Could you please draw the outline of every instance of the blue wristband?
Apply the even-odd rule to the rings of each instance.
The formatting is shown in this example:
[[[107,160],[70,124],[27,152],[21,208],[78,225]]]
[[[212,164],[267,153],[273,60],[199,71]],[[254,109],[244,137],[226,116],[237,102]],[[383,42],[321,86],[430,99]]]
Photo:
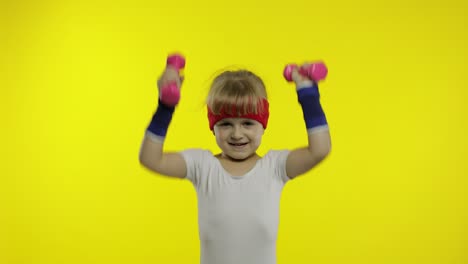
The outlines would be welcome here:
[[[163,139],[166,136],[167,130],[172,119],[172,116],[175,109],[175,107],[171,107],[167,106],[160,101],[162,100],[159,100],[158,105],[158,107],[147,129],[147,131]]]
[[[298,96],[298,100],[302,107],[305,122],[306,126],[309,131],[315,128],[326,126],[328,125],[325,115],[320,103],[320,95],[318,90],[318,86],[315,82],[312,86],[302,88],[297,91]]]

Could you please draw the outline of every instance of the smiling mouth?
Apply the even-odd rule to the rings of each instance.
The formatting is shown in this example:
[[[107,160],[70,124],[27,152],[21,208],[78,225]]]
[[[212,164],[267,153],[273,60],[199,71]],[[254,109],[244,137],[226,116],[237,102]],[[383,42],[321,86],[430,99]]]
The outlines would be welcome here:
[[[235,146],[243,146],[247,144],[248,143],[229,143],[230,145]]]

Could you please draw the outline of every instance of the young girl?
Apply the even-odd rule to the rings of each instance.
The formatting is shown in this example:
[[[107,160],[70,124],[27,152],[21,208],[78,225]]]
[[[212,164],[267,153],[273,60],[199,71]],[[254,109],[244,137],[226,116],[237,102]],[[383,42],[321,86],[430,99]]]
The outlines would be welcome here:
[[[207,149],[190,149],[177,153],[163,152],[164,139],[175,108],[165,105],[160,101],[156,112],[147,130],[141,147],[139,159],[142,165],[158,174],[187,179],[192,182],[197,192],[199,232],[201,251],[200,264],[276,264],[276,242],[278,226],[280,197],[282,189],[286,182],[310,170],[326,157],[330,150],[330,136],[326,119],[320,104],[317,84],[294,70],[291,76],[296,85],[298,100],[302,107],[308,135],[308,146],[293,150],[271,150],[262,157],[256,153],[268,123],[269,107],[266,90],[263,82],[258,76],[247,70],[225,71],[214,79],[207,100],[209,127],[213,132],[221,153],[214,155]],[[160,89],[166,84],[175,81],[180,87],[181,79],[176,70],[168,66],[157,83]]]

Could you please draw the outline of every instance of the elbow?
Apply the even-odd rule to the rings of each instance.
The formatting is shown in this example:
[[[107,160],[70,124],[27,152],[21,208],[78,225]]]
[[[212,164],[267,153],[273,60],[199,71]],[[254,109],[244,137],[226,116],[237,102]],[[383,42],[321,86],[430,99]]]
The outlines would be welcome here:
[[[329,140],[326,145],[322,148],[321,153],[321,154],[324,160],[328,155],[329,157],[331,150],[331,143]]]
[[[159,162],[149,155],[139,155],[139,161],[140,165],[149,170],[158,173],[160,173],[160,164]]]
[[[151,171],[157,172],[157,168],[153,164],[143,157],[140,156],[139,159],[139,163],[142,167]]]
[[[150,157],[149,159],[148,155],[144,155],[141,153],[140,153],[138,158],[139,160],[140,165],[141,165],[146,168],[149,168],[153,167],[151,166]]]
[[[324,159],[330,155],[331,151],[331,145],[329,145],[327,149],[326,149],[324,153],[324,158],[323,156]]]
[[[331,151],[331,147],[327,147],[325,148],[324,148],[316,152],[315,157],[316,160],[320,162],[321,161],[325,159],[329,156]]]
[[[144,166],[145,166],[145,162],[146,158],[145,160],[145,155],[143,155],[143,150],[142,152],[141,148],[138,156],[139,163]]]
[[[145,159],[140,154],[139,159],[139,164],[144,167],[147,167],[147,163]]]
[[[331,146],[330,145],[323,151],[322,156],[323,154],[323,158],[325,158],[330,155],[331,150]]]

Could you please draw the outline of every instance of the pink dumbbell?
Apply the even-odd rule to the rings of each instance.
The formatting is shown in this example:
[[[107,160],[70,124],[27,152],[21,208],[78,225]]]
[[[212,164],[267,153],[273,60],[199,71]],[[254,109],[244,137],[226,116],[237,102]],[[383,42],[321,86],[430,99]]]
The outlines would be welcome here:
[[[312,80],[315,81],[319,81],[324,79],[327,75],[328,71],[324,63],[320,62],[316,62],[316,63],[307,64],[300,67],[298,70],[301,75],[306,76]],[[295,64],[288,64],[284,69],[283,75],[287,81],[291,82],[292,80],[292,74],[293,70],[298,68],[299,67]]]
[[[180,99],[180,90],[176,82],[172,82],[162,87],[160,97],[161,101],[165,104],[169,106],[176,106]],[[170,66],[177,70],[178,72],[185,67],[185,59],[179,54],[175,54],[168,56],[166,66]]]

